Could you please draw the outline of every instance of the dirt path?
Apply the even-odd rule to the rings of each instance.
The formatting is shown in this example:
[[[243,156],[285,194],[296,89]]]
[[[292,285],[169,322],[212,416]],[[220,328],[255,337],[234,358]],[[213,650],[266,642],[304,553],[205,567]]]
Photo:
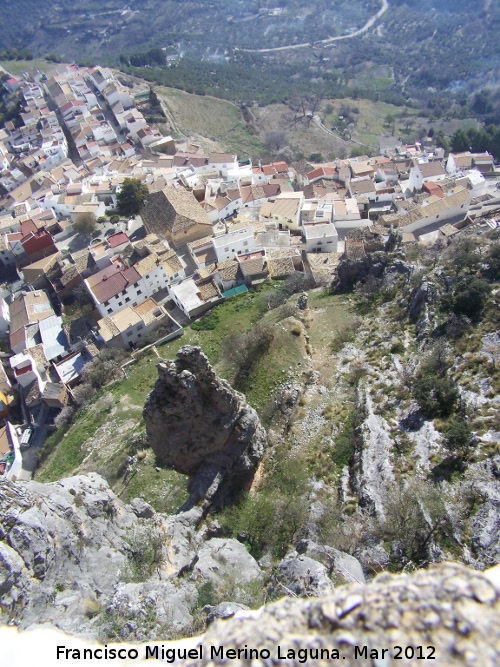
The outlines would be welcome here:
[[[360,36],[369,30],[380,17],[386,12],[389,7],[388,0],[382,0],[382,7],[375,15],[371,17],[363,27],[352,33],[344,35],[328,38],[314,42],[314,46],[329,44],[339,41]],[[308,42],[299,44],[261,49],[238,49],[245,52],[260,53],[269,53],[310,47],[312,43]]]

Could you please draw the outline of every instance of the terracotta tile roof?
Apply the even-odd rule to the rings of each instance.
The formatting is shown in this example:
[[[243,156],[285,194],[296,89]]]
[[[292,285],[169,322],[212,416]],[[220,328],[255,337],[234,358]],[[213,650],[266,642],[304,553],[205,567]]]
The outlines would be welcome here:
[[[460,153],[451,154],[455,163],[456,167],[462,169],[467,169],[472,167],[473,163],[473,155],[468,151]]]
[[[220,291],[214,281],[210,279],[206,280],[196,282],[196,283],[200,297],[204,302],[208,301],[212,299],[221,297]]]
[[[98,301],[102,303],[124,291],[127,287],[139,280],[141,276],[133,267],[123,270],[113,266],[105,269],[89,278],[88,281],[93,293]]]
[[[138,262],[133,267],[141,277],[146,275],[155,269],[158,265],[160,261],[158,257],[154,252],[144,258]]]
[[[281,258],[268,258],[268,263],[269,273],[271,277],[276,278],[293,274],[295,271],[294,263],[291,257],[285,257]]]
[[[212,229],[212,224],[201,206],[192,193],[184,189],[176,189],[172,187],[167,187],[160,191],[151,194],[142,212],[142,216],[147,226],[157,226],[159,231],[166,230],[174,234],[199,224],[206,225],[207,229]]]
[[[453,194],[437,200],[425,206],[417,206],[411,210],[402,215],[389,215],[380,217],[380,223],[386,226],[393,224],[400,227],[404,227],[410,224],[417,222],[422,219],[433,217],[445,211],[458,205],[470,202],[471,197],[469,192],[462,188]]]
[[[183,270],[183,266],[176,252],[172,250],[167,252],[169,253],[161,257],[162,264],[166,268],[168,275],[172,275]]]
[[[439,161],[432,161],[434,162],[422,163],[419,165],[423,178],[430,178],[436,176],[443,175],[443,177],[446,173],[444,169]]]
[[[120,245],[129,242],[129,237],[123,232],[119,232],[119,233],[111,235],[107,237],[107,241],[111,248],[115,248]]]
[[[236,280],[241,275],[240,270],[240,266],[238,262],[232,259],[225,261],[217,264],[216,270],[223,281],[229,281]]]
[[[233,154],[217,153],[209,153],[209,163],[225,163],[234,162],[237,156]]]

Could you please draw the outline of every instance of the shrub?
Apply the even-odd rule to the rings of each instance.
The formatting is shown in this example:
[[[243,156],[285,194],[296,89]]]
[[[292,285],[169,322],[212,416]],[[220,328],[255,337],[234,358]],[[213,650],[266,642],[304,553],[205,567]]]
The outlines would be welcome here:
[[[201,319],[197,321],[191,323],[191,329],[198,331],[207,330],[213,330],[217,327],[219,320],[219,315],[215,307],[210,313]]]
[[[458,451],[464,454],[470,442],[472,435],[472,430],[467,419],[462,416],[454,419],[449,424],[444,433],[446,446],[453,451]]]
[[[484,275],[492,280],[496,280],[500,278],[500,244],[497,243],[492,246],[489,252],[486,260],[487,266],[484,271]]]
[[[356,331],[356,327],[353,323],[349,325],[345,325],[336,329],[332,340],[330,343],[330,350],[334,353],[340,352],[343,348],[345,344],[354,341]]]
[[[165,542],[165,536],[155,524],[148,523],[135,527],[128,536],[128,561],[130,578],[132,581],[141,582],[147,579],[152,575],[154,570],[160,568],[165,558],[164,548]]]
[[[458,283],[453,291],[453,296],[451,306],[452,311],[458,316],[464,315],[475,321],[478,319],[485,305],[490,292],[490,287],[487,281],[481,278],[474,277],[472,278],[464,278]]]
[[[418,403],[423,414],[430,418],[440,417],[445,418],[451,415],[456,406],[458,398],[458,390],[454,382],[449,377],[440,377],[434,374],[419,376],[414,382],[413,387],[413,396]]]
[[[393,543],[393,551],[400,566],[410,562],[418,565],[427,560],[430,543],[433,536],[437,536],[446,528],[447,518],[445,499],[440,488],[422,480],[412,482],[408,486],[398,485],[391,486],[385,504],[385,521],[380,527],[382,538]]]
[[[75,410],[72,406],[65,406],[60,412],[54,419],[54,425],[59,428],[67,424],[71,423]]]
[[[87,383],[83,383],[73,388],[72,392],[75,403],[79,406],[92,399],[96,392],[95,388],[91,384]]]

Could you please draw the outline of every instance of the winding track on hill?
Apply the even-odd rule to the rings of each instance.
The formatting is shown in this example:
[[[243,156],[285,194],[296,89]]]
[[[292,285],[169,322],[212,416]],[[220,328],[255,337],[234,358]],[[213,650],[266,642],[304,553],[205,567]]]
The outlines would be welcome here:
[[[353,33],[319,40],[314,42],[314,46],[329,44],[337,41],[354,38],[363,34],[368,31],[381,16],[388,10],[389,6],[388,0],[381,0],[383,6],[375,15],[371,17],[363,27]],[[270,53],[303,48],[310,47],[312,43],[308,42],[299,44],[268,48],[258,49],[237,49],[241,51],[252,53]]]

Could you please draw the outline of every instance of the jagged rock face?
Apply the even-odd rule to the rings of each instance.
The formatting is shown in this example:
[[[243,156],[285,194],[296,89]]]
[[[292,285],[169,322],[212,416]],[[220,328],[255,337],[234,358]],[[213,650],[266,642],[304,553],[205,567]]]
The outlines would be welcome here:
[[[101,476],[94,473],[61,480],[53,484],[0,482],[0,623],[11,619],[24,628],[36,623],[50,623],[76,635],[91,637],[114,635],[119,625],[121,639],[146,640],[159,636],[157,632],[183,632],[192,622],[192,610],[197,601],[200,586],[209,581],[216,590],[230,581],[234,583],[227,594],[237,596],[241,586],[263,579],[263,573],[256,562],[241,543],[234,539],[211,538],[207,529],[197,529],[205,512],[199,507],[171,516],[158,514],[143,499],[134,499],[128,506],[118,499]],[[153,541],[158,543],[158,556],[152,567],[143,567],[148,547]]]
[[[375,414],[370,394],[365,389],[359,398],[358,408],[364,412],[365,418],[359,430],[360,436],[354,455],[354,464],[351,480],[361,502],[364,506],[371,507],[378,517],[384,521],[385,516],[384,507],[384,500],[394,479],[392,460],[392,453],[393,443],[388,424],[384,418]]]
[[[160,462],[191,476],[203,466],[211,469],[206,486],[210,487],[212,482],[218,484],[217,475],[230,471],[233,476],[244,478],[252,474],[263,455],[266,442],[266,434],[254,409],[249,406],[243,395],[233,389],[228,382],[218,377],[200,348],[184,345],[177,354],[177,360],[157,365],[159,377],[154,389],[149,395],[143,412],[150,443]]]
[[[282,589],[277,589],[278,595],[295,594],[302,597],[326,595],[333,592],[334,588],[334,583],[329,579],[327,568],[316,560],[296,553],[291,553],[280,562],[277,569],[277,580]]]
[[[200,541],[196,534],[196,526],[202,515],[201,509],[170,517],[159,515],[143,500],[137,499],[129,505],[122,503],[109,488],[105,480],[95,473],[68,478],[52,484],[29,483],[0,483],[0,515],[2,519],[0,540],[0,619],[12,618],[24,628],[36,623],[52,623],[71,633],[95,637],[99,632],[99,615],[104,616],[105,610],[128,619],[131,625],[123,636],[145,639],[149,636],[144,627],[144,619],[151,607],[160,626],[167,618],[173,629],[180,631],[192,622],[189,611],[198,596],[194,583],[177,581],[179,573],[193,564]],[[163,541],[163,557],[157,568],[140,583],[126,583],[130,575],[131,538],[145,530],[157,531]]]
[[[414,268],[403,260],[404,255],[400,253],[389,254],[384,252],[374,252],[356,260],[342,259],[337,268],[337,282],[335,287],[337,291],[342,291],[350,289],[359,281],[371,277],[381,279],[385,282],[390,282],[394,280],[395,275],[411,275]]]
[[[500,456],[496,455],[493,459],[474,464],[473,467],[480,473],[483,480],[477,483],[477,487],[483,501],[481,506],[471,520],[469,528],[472,538],[472,550],[480,565],[488,567],[497,564],[500,560]]]
[[[500,568],[496,567],[483,574],[455,564],[445,563],[408,575],[382,574],[367,586],[352,584],[342,587],[327,597],[300,599],[284,598],[257,611],[239,610],[231,619],[214,621],[203,636],[168,643],[159,638],[156,643],[148,642],[148,646],[172,651],[184,667],[198,667],[230,664],[235,667],[252,664],[285,664],[290,667],[304,664],[325,667],[339,663],[346,667],[368,667],[407,664],[431,664],[437,667],[464,667],[470,665],[497,667],[500,661]],[[31,641],[26,641],[26,636],[12,628],[2,628],[0,632],[2,651],[10,667],[23,667],[40,661],[40,656],[53,655],[55,646],[60,645],[82,650],[91,645],[48,629],[35,629],[29,636]],[[132,647],[138,649],[138,659],[133,661],[99,660],[105,664],[143,664],[146,649],[136,644]],[[202,657],[182,658],[185,650],[193,650],[203,644]],[[244,648],[259,650],[259,658],[245,654]],[[237,658],[226,651],[242,649]],[[121,644],[121,648],[132,648],[130,644]],[[413,650],[414,657],[406,659]],[[103,648],[95,643],[92,648]]]

